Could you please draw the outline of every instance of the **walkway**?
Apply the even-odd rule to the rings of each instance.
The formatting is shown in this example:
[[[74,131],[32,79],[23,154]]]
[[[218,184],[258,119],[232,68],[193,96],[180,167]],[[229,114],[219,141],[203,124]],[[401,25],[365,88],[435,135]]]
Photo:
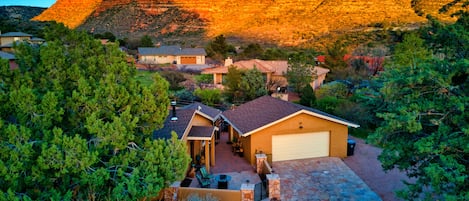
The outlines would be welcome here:
[[[320,158],[273,162],[274,172],[280,175],[281,185],[281,200],[297,201],[312,200],[310,201],[323,200],[369,200],[378,201],[382,199],[374,192],[339,158],[326,157]]]

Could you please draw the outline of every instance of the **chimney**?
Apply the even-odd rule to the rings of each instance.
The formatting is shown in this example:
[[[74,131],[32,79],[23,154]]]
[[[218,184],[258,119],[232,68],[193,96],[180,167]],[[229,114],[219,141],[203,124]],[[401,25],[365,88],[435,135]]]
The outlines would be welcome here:
[[[233,60],[229,57],[226,59],[225,60],[224,66],[226,67],[227,66],[231,66],[233,64]]]
[[[176,115],[176,101],[171,101],[172,110],[172,114],[171,121],[177,121],[178,119],[178,117]]]

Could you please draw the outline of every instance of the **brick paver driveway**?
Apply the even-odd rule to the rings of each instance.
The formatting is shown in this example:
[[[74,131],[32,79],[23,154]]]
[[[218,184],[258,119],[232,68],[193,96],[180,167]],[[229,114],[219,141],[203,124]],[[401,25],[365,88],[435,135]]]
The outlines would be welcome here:
[[[329,157],[320,158],[296,160],[276,162],[273,163],[273,170],[280,176],[281,186],[281,200],[295,201],[312,200],[376,200],[380,201],[382,199],[366,185],[361,178],[356,175],[341,159]]]

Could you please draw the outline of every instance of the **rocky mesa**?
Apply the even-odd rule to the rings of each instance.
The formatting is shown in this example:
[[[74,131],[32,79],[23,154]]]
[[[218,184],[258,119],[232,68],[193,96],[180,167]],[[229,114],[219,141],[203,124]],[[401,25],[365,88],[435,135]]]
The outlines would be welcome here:
[[[147,34],[156,37],[170,34],[174,32],[184,34],[203,33],[207,37],[211,37],[221,34],[251,40],[268,40],[279,45],[296,45],[312,40],[323,35],[351,30],[364,29],[379,23],[394,26],[402,26],[425,22],[425,15],[431,14],[443,20],[455,20],[449,16],[451,10],[446,14],[439,14],[437,10],[453,0],[299,0],[215,0],[207,1],[185,0],[58,0],[55,4],[34,19],[39,20],[54,20],[63,23],[72,28],[80,27],[89,31],[103,32],[110,31],[122,37]]]

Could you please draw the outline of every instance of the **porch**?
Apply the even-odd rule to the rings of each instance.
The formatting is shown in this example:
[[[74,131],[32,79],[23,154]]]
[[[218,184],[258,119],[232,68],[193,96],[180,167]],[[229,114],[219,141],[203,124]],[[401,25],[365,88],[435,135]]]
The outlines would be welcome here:
[[[240,190],[243,183],[256,184],[262,182],[255,170],[255,167],[251,166],[247,160],[235,153],[233,151],[232,145],[227,143],[229,138],[228,132],[221,132],[219,140],[215,147],[215,157],[216,165],[211,167],[209,172],[212,174],[212,178],[210,181],[210,189],[218,189],[218,183],[216,179],[220,175],[226,175],[230,177],[228,184],[227,189],[232,190]],[[186,178],[185,182],[190,182],[187,180],[191,180],[189,187],[194,188],[199,188],[201,186],[195,177],[193,178]]]

